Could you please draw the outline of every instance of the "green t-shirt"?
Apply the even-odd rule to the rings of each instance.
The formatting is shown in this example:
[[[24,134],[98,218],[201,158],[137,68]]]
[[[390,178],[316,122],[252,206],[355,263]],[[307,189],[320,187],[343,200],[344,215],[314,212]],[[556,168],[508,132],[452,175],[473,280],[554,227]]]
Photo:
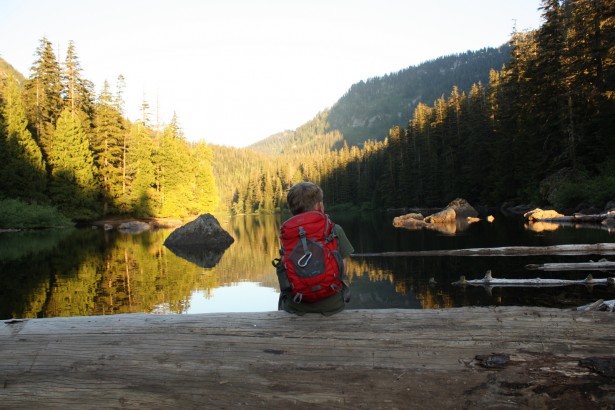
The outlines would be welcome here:
[[[338,238],[338,243],[339,251],[343,260],[349,256],[354,252],[354,248],[348,239],[343,229],[340,225],[334,224],[334,232]]]

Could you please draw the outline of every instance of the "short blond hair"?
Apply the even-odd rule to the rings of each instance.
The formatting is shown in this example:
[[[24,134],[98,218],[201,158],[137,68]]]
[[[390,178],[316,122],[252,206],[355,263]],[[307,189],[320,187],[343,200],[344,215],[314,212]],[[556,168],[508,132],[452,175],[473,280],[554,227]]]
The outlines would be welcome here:
[[[287,200],[291,214],[296,215],[305,212],[315,210],[318,203],[322,202],[324,197],[322,189],[318,185],[311,182],[303,181],[292,186],[287,193]]]

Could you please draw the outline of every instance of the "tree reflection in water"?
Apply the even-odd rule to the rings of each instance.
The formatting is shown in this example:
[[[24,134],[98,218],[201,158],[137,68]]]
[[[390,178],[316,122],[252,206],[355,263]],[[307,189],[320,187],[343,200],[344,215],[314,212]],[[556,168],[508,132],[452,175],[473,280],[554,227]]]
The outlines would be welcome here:
[[[277,308],[278,283],[271,260],[278,256],[280,215],[259,215],[255,216],[217,217],[221,225],[236,240],[224,253],[215,266],[194,263],[174,254],[162,244],[172,230],[161,230],[132,235],[109,231],[87,229],[0,234],[0,318],[78,316],[144,312],[149,313],[199,313],[222,309],[243,311],[273,310]],[[576,287],[549,289],[494,289],[489,293],[480,288],[461,288],[450,285],[463,274],[469,279],[482,278],[489,268],[499,277],[528,277],[524,267],[527,263],[586,261],[588,257],[508,257],[504,258],[433,257],[365,258],[351,257],[348,264],[352,291],[350,309],[379,308],[438,308],[460,306],[509,304],[565,307],[584,304],[599,299],[615,299],[614,287]],[[520,245],[536,246],[563,243],[583,243],[614,242],[608,232],[594,229],[576,230],[569,228],[540,232],[525,230],[521,222],[506,223],[501,217],[494,224],[474,223],[468,229],[454,234],[423,230],[411,231],[392,228],[389,215],[371,214],[357,217],[333,215],[334,221],[341,223],[357,252],[373,252]],[[579,279],[568,273],[570,279]]]

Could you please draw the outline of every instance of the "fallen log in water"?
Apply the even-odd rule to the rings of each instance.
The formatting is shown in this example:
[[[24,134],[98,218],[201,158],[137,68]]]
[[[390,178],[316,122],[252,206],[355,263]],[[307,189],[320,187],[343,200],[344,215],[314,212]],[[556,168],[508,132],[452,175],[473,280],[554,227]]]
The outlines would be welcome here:
[[[603,221],[608,218],[613,218],[615,217],[613,213],[604,213],[602,214],[595,214],[591,215],[577,214],[568,216],[564,216],[545,218],[535,218],[536,221],[545,222],[584,222],[599,223]]]
[[[404,251],[392,252],[370,253],[355,253],[350,256],[355,257],[387,257],[410,256],[520,256],[543,255],[586,255],[590,254],[607,255],[615,255],[615,243],[599,243],[597,244],[573,244],[536,247],[517,246],[509,247],[481,248],[473,248],[449,250]]]
[[[483,279],[468,280],[462,275],[459,281],[453,282],[453,285],[471,285],[495,287],[505,287],[503,286],[511,287],[515,286],[528,287],[551,287],[555,286],[584,285],[615,285],[615,278],[594,279],[591,274],[582,280],[547,279],[538,278],[528,279],[503,279],[493,278],[490,270],[488,270]]]
[[[573,263],[546,263],[541,265],[539,264],[529,264],[525,266],[526,269],[531,270],[556,271],[573,270],[591,270],[600,271],[615,270],[615,262],[602,260],[597,262],[589,261],[591,262]]]

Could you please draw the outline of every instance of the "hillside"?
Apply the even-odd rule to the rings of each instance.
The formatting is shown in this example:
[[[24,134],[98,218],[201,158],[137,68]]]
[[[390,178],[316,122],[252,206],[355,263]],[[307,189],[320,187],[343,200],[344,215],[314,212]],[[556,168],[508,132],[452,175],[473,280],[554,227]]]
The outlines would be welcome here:
[[[19,84],[23,84],[25,81],[25,77],[20,73],[12,66],[3,59],[0,56],[0,80],[2,80],[6,78],[10,75],[12,74],[18,80]]]
[[[369,79],[355,84],[328,110],[319,114],[300,128],[318,128],[309,125],[315,122],[322,123],[324,115],[327,123],[324,133],[339,131],[350,146],[359,146],[368,139],[383,140],[388,134],[390,128],[397,125],[406,126],[419,102],[430,105],[443,95],[447,96],[455,85],[462,91],[468,92],[473,84],[480,82],[487,85],[490,69],[500,70],[510,57],[510,45],[504,45],[498,48],[490,48],[442,57],[386,75]],[[271,155],[287,152],[297,145],[297,138],[292,131],[284,131],[249,146],[254,150]],[[306,133],[302,132],[302,146],[306,145]],[[320,134],[312,134],[311,138],[317,139]]]

